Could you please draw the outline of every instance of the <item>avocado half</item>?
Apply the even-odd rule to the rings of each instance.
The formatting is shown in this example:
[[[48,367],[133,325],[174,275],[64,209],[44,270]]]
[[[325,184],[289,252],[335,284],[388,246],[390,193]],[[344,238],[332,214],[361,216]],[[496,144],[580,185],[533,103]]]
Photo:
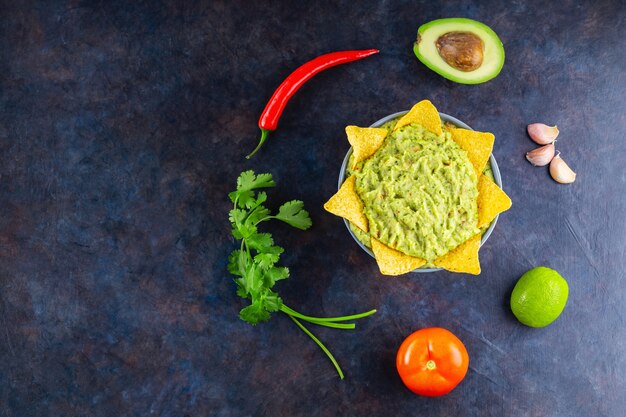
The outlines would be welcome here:
[[[483,23],[468,18],[445,18],[431,21],[419,27],[416,41],[413,47],[416,57],[429,68],[447,79],[464,84],[477,84],[485,82],[497,76],[500,72],[504,63],[505,57],[503,45],[496,33]]]

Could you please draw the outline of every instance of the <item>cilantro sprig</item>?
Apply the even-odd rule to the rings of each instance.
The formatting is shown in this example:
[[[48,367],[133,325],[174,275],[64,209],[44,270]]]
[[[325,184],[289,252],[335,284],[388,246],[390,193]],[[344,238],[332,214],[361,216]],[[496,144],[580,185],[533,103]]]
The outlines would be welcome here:
[[[276,186],[271,174],[266,173],[255,175],[254,171],[250,170],[241,173],[237,180],[237,189],[228,195],[234,206],[229,215],[233,237],[241,241],[240,248],[231,253],[228,260],[228,271],[234,276],[238,295],[251,303],[240,311],[240,319],[253,325],[269,320],[274,312],[281,312],[289,316],[327,355],[335,367],[342,380],[344,375],[337,361],[324,344],[303,325],[302,321],[321,326],[342,329],[355,329],[355,324],[346,321],[359,319],[374,314],[376,309],[354,315],[325,318],[304,315],[286,306],[281,298],[273,288],[278,281],[289,278],[289,268],[278,265],[283,248],[275,244],[271,234],[259,232],[258,227],[260,223],[273,219],[278,220],[298,229],[307,230],[312,224],[309,214],[304,208],[304,203],[299,200],[292,200],[280,206],[277,213],[273,215],[263,204],[267,199],[266,192],[257,190]]]

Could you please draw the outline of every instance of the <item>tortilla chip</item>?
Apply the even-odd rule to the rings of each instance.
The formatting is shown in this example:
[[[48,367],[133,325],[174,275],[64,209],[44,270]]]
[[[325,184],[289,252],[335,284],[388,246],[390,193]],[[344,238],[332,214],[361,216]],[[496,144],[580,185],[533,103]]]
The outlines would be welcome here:
[[[344,218],[348,220],[364,231],[368,233],[368,222],[363,212],[364,206],[356,191],[356,178],[353,174],[343,183],[338,192],[329,199],[324,205],[324,209],[331,213]]]
[[[382,145],[387,134],[387,129],[377,128],[363,128],[355,126],[347,126],[345,129],[347,136],[349,142],[353,148],[353,152],[354,156],[352,165],[352,169],[354,169],[358,163],[367,159],[373,155],[380,147]]]
[[[478,198],[477,202],[478,208],[478,222],[477,227],[480,228],[491,223],[499,213],[506,211],[511,207],[512,203],[510,199],[504,191],[485,175],[480,175],[478,182]]]
[[[445,269],[452,272],[462,272],[476,275],[480,274],[481,271],[478,254],[481,240],[481,233],[479,233],[474,236],[452,250],[445,255],[435,260],[434,265]]]
[[[452,128],[448,130],[451,134],[452,139],[463,149],[467,152],[470,161],[474,167],[478,177],[482,173],[492,151],[495,138],[492,133],[474,131],[460,128]]]
[[[442,134],[441,120],[438,111],[429,100],[423,100],[411,107],[411,110],[400,119],[395,126],[394,131],[404,126],[411,124],[417,124],[421,125],[426,129],[438,135]]]
[[[394,276],[405,274],[426,264],[425,260],[407,255],[385,245],[372,237],[371,242],[372,250],[375,256],[376,261],[382,274]]]

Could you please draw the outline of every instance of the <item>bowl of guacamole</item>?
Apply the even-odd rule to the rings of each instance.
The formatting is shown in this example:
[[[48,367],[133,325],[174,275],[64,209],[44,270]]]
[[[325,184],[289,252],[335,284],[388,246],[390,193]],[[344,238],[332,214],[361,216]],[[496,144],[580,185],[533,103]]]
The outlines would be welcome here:
[[[355,174],[357,191],[365,207],[364,211],[370,225],[370,233],[376,236],[384,236],[384,241],[393,243],[395,248],[409,255],[425,259],[434,259],[443,255],[478,232],[482,233],[481,246],[490,236],[496,224],[498,217],[481,229],[476,228],[477,209],[476,204],[476,174],[471,164],[445,132],[447,127],[455,127],[472,130],[467,124],[447,114],[439,113],[444,129],[444,135],[438,136],[416,124],[393,132],[396,122],[408,111],[402,111],[384,117],[369,127],[387,128],[390,140],[369,160],[353,172],[351,168],[352,147],[347,153],[342,164],[338,181],[339,188],[349,176]],[[370,235],[344,219],[348,231],[362,249],[374,258],[370,243]],[[502,181],[496,160],[492,153],[483,173],[502,188]],[[414,269],[414,273],[436,272],[443,269],[434,267],[430,262],[420,268]]]

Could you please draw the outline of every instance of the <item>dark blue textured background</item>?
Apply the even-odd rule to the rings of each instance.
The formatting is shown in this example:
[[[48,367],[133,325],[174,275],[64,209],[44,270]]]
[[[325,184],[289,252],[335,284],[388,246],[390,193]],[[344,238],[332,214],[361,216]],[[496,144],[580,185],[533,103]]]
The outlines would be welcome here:
[[[331,416],[335,415],[510,416],[626,416],[626,233],[625,70],[626,6],[620,1],[345,2],[341,3],[180,1],[1,1],[0,6],[0,416]],[[481,251],[482,275],[474,277],[444,272],[393,278],[380,276],[374,261],[358,248],[339,219],[323,211],[322,204],[334,192],[340,163],[348,147],[342,131],[347,124],[365,125],[427,97],[441,110],[497,137],[494,152],[514,207],[502,216],[491,238]],[[315,226],[305,233],[277,224],[264,225],[287,250],[283,259],[293,276],[278,287],[289,306],[312,315],[334,315],[378,308],[380,312],[351,331],[312,328],[336,355],[348,376],[341,382],[321,351],[283,315],[254,328],[237,319],[241,304],[224,264],[235,245],[229,231],[227,195],[242,169],[273,172],[279,186],[269,194],[272,203],[301,197],[311,213]],[[491,26],[502,38],[507,56],[502,74],[484,85],[466,86],[448,82],[420,65],[410,49],[418,25],[437,17],[473,17]],[[448,396],[437,399],[418,398],[403,387],[394,369],[395,351],[406,334],[425,326],[446,326],[464,341],[471,357],[467,378]],[[278,83],[301,63],[328,51],[380,47],[380,55],[322,73],[305,86],[288,106],[278,130],[253,161],[242,158],[257,143],[257,117]],[[570,283],[570,299],[560,319],[545,329],[531,329],[518,324],[508,308],[509,293],[522,272],[542,264],[558,269]],[[579,174],[573,186],[556,185],[545,169],[529,166],[523,155],[535,146],[524,133],[526,124],[537,121],[559,124],[562,156]]]

